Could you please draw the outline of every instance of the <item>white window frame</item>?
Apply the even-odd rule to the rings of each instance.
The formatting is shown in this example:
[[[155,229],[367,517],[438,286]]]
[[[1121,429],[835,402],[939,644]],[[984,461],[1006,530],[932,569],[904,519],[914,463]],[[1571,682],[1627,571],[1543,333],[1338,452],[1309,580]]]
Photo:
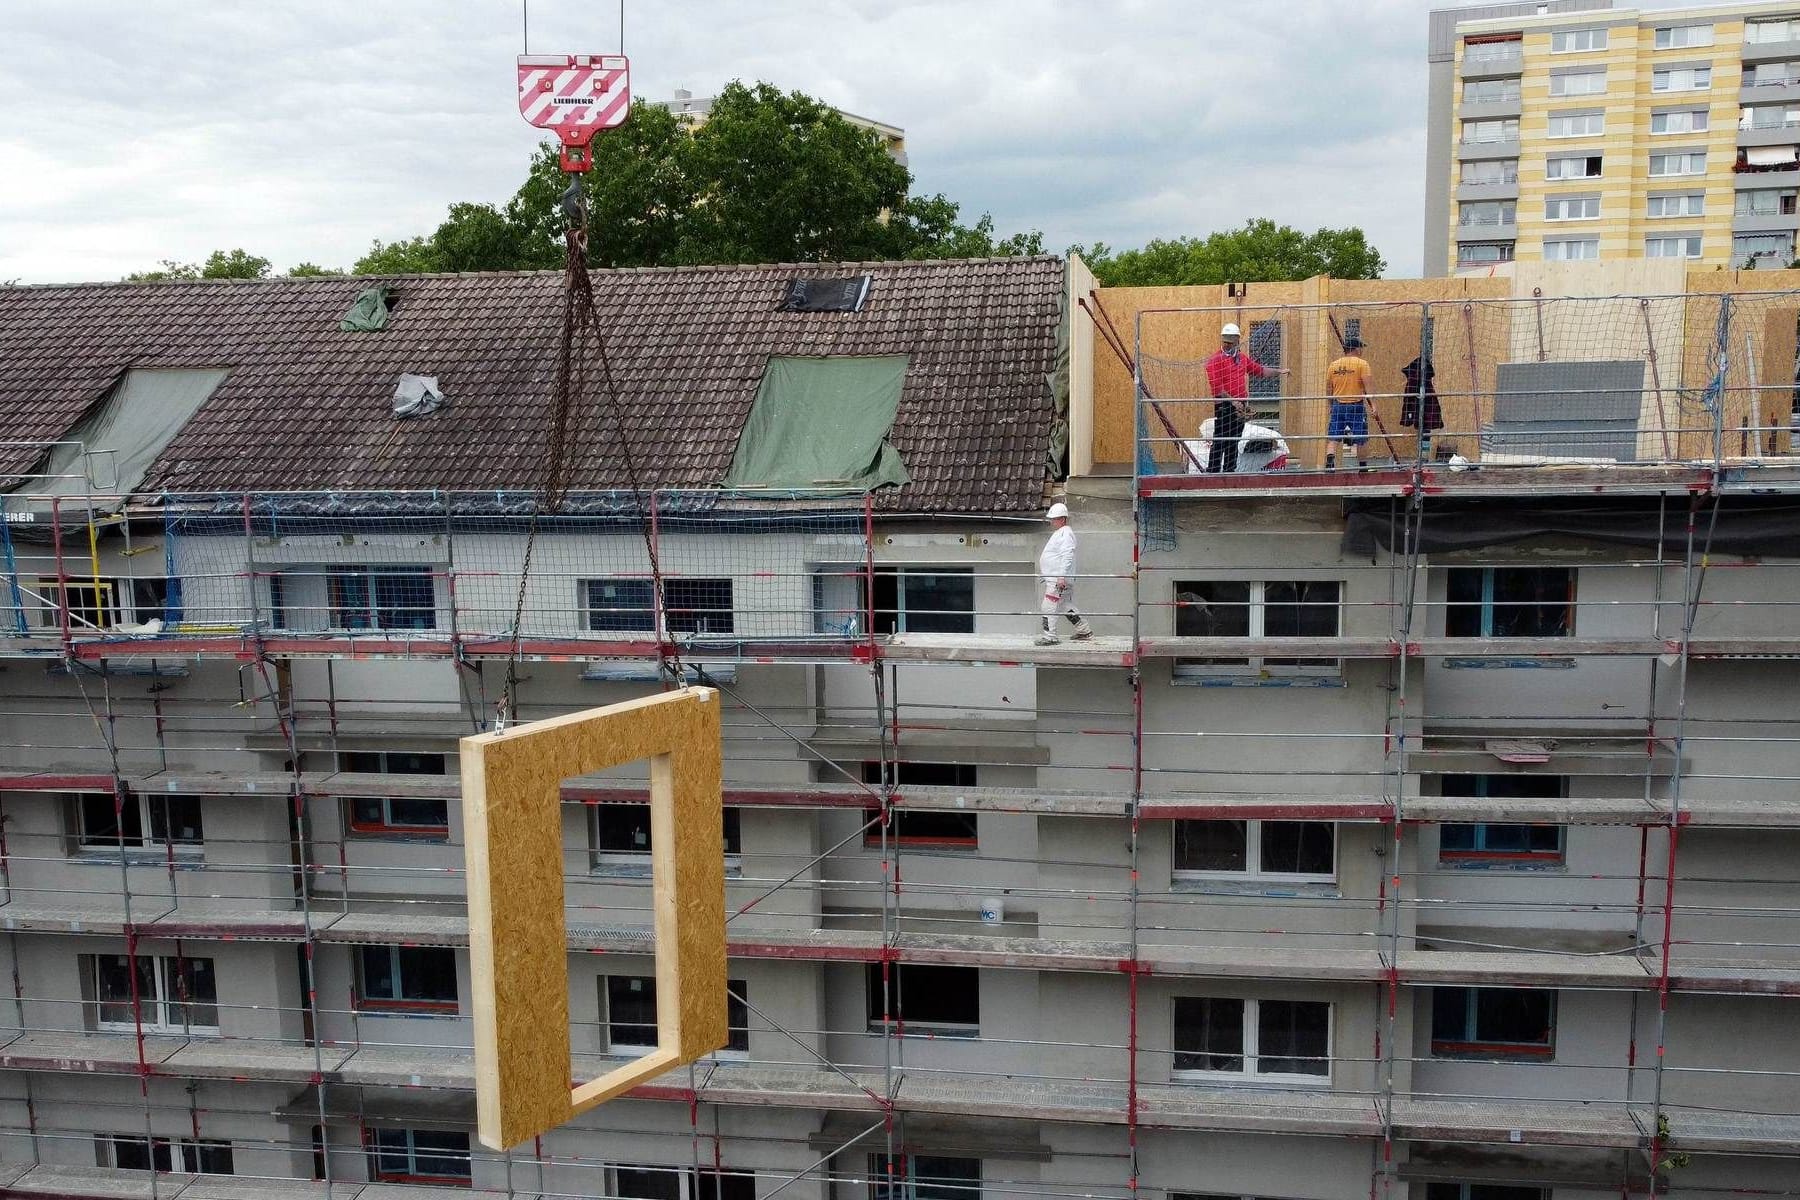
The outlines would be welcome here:
[[[1706,172],[1706,153],[1698,151],[1670,151],[1650,154],[1647,166],[1648,178],[1675,178],[1704,176]],[[1656,170],[1658,159],[1665,160],[1680,159],[1684,169],[1678,171]],[[1698,169],[1687,169],[1694,161],[1698,160]]]
[[[1653,71],[1651,92],[1656,93],[1671,93],[1711,90],[1712,67],[1708,66],[1693,67],[1661,68]],[[1661,86],[1657,85],[1660,78]]]
[[[32,583],[19,579],[26,604],[31,604],[37,627],[47,629],[60,629],[64,587],[76,594],[91,590],[94,603],[90,607],[77,603],[76,608],[86,607],[104,619],[96,626],[70,612],[70,631],[76,636],[114,629],[121,622],[141,623],[153,617],[162,617],[166,609],[167,578],[160,576],[72,576],[62,580],[52,576],[40,576]],[[159,605],[151,593],[150,584],[164,584],[165,598]]]
[[[1512,116],[1503,118],[1482,118],[1463,121],[1460,133],[1460,145],[1484,145],[1497,144],[1519,140],[1520,119]],[[1476,135],[1479,130],[1489,126],[1497,127],[1499,136],[1484,137]]]
[[[1702,257],[1703,240],[1700,234],[1676,234],[1674,235],[1654,235],[1645,238],[1645,258],[1655,258],[1698,259]],[[1652,253],[1652,244],[1664,244],[1681,243],[1681,254]]]
[[[220,1025],[178,1024],[166,1019],[174,1007],[210,1006],[217,1017],[219,1002],[216,995],[212,1001],[184,1000],[179,995],[178,977],[180,961],[206,961],[211,963],[215,988],[219,979],[215,961],[204,956],[139,955],[138,959],[150,959],[153,964],[151,972],[152,996],[139,995],[139,1010],[146,1018],[140,1026],[145,1033],[181,1036],[218,1036]],[[105,1005],[129,1003],[129,999],[108,999],[100,994],[99,959],[124,957],[127,962],[127,970],[132,970],[130,955],[94,953],[86,956],[84,968],[93,972],[96,1031],[136,1033],[140,1025],[130,1020],[110,1022],[101,1016]]]
[[[600,974],[597,978],[597,1002],[599,1010],[599,1028],[603,1044],[601,1052],[612,1056],[635,1058],[644,1056],[657,1050],[657,1029],[652,1025],[649,1044],[618,1043],[614,1041],[611,1030],[614,1021],[611,1012],[609,984],[613,978],[645,980],[655,988],[655,975],[644,976],[619,972]],[[730,1033],[735,1028],[745,1029],[747,1040],[749,1024],[748,987],[745,979],[733,978],[727,980],[728,991],[743,997],[743,1025],[734,1027],[728,1019],[728,1044],[708,1054],[707,1059],[745,1061],[749,1059],[749,1048],[737,1049],[729,1046]],[[728,1008],[741,1003],[728,995]]]
[[[1546,197],[1544,219],[1548,223],[1574,222],[1597,220],[1601,217],[1601,197],[1596,194],[1553,194]],[[1581,210],[1577,215],[1567,215],[1572,206],[1580,206]]]
[[[137,1168],[121,1167],[118,1162],[119,1143],[126,1143],[143,1150],[152,1163],[151,1169],[159,1173],[165,1169],[154,1165],[157,1149],[167,1150],[170,1162],[169,1171],[190,1174],[210,1174],[222,1178],[226,1173],[201,1171],[199,1156],[202,1151],[219,1150],[233,1151],[233,1143],[228,1139],[207,1139],[159,1137],[147,1138],[143,1135],[111,1134],[95,1134],[102,1161],[98,1164],[113,1170],[129,1170]]]
[[[1646,219],[1651,220],[1705,216],[1705,192],[1682,192],[1648,196],[1647,200]],[[1672,207],[1673,211],[1656,211],[1660,203],[1665,210]]]
[[[1269,657],[1284,658],[1293,656],[1254,654],[1243,663],[1176,659],[1171,668],[1171,680],[1210,678],[1224,676],[1263,676],[1333,678],[1342,675],[1342,658],[1334,658],[1327,662],[1299,665],[1285,663],[1268,665]],[[1265,590],[1269,584],[1337,582],[1338,586],[1336,613],[1337,637],[1343,636],[1346,581],[1318,578],[1251,580],[1218,579],[1194,582],[1243,583],[1248,585],[1249,630],[1246,636],[1252,638],[1266,637],[1266,617]]]
[[[1543,261],[1595,261],[1599,259],[1599,238],[1544,238],[1542,253]],[[1551,251],[1551,246],[1580,246],[1593,248],[1593,254],[1573,255],[1559,249],[1554,255]]]
[[[1458,220],[1459,228],[1496,228],[1516,224],[1516,200],[1501,200],[1463,201],[1459,203]],[[1496,220],[1479,220],[1471,219],[1475,214],[1492,208]]]
[[[1337,823],[1329,821],[1276,822],[1283,823],[1322,824],[1330,827],[1332,840],[1332,864],[1328,873],[1263,871],[1261,854],[1263,826],[1269,822],[1259,819],[1245,820],[1245,867],[1243,871],[1172,868],[1171,877],[1177,881],[1235,881],[1240,882],[1326,884],[1338,882],[1341,840]],[[1175,853],[1176,823],[1171,823],[1171,862]]]
[[[588,822],[590,873],[609,875],[651,875],[651,858],[653,847],[648,845],[643,851],[602,848],[600,818],[602,809],[628,807],[649,811],[647,804],[596,804],[587,806],[590,810]],[[724,864],[727,876],[742,876],[741,838],[742,809],[736,806],[724,806],[722,821],[736,821],[739,850],[732,850],[727,843],[724,855]]]
[[[1791,261],[1797,252],[1794,232],[1789,231],[1764,231],[1751,233],[1734,233],[1731,255],[1734,263],[1745,258],[1785,259]],[[1739,241],[1758,238],[1771,240],[1786,238],[1786,250],[1773,253],[1740,248]]]
[[[1710,109],[1700,108],[1651,113],[1650,134],[1656,136],[1690,135],[1710,131]],[[1675,118],[1686,118],[1685,128],[1681,122]],[[1660,120],[1663,128],[1657,128]]]
[[[1800,18],[1787,17],[1764,20],[1750,20],[1745,23],[1744,38],[1746,44],[1765,44],[1800,40]],[[1780,36],[1763,36],[1763,32],[1779,28]]]
[[[1522,86],[1519,78],[1510,78],[1470,80],[1464,82],[1460,102],[1465,105],[1519,102],[1522,98]],[[1471,97],[1470,93],[1472,89],[1478,92],[1490,88],[1497,88],[1501,95],[1491,97],[1477,96]]]
[[[1782,196],[1792,196],[1795,189],[1783,188],[1769,188],[1765,189],[1747,189],[1736,193],[1734,200],[1733,216],[1770,216],[1797,215],[1793,212],[1783,213],[1781,203]],[[1771,197],[1774,201],[1773,207],[1766,211],[1761,210],[1753,203],[1748,206],[1743,205],[1743,201],[1764,196]],[[1796,203],[1796,211],[1800,211],[1800,203]]]
[[[1715,44],[1714,26],[1710,23],[1695,23],[1656,27],[1653,32],[1653,49],[1658,50],[1707,48]],[[1696,36],[1700,31],[1704,31],[1704,37]]]
[[[1457,261],[1459,265],[1480,266],[1514,261],[1516,247],[1516,243],[1510,242],[1470,242],[1460,243],[1457,247]],[[1493,257],[1472,257],[1468,252],[1477,249],[1500,249],[1504,251],[1504,255]]]
[[[460,1130],[447,1130],[424,1127],[397,1127],[381,1126],[366,1128],[363,1139],[363,1151],[369,1156],[368,1169],[372,1180],[379,1183],[399,1183],[414,1184],[430,1182],[446,1186],[461,1187],[472,1181],[476,1147],[472,1137],[466,1150],[460,1151],[433,1150],[421,1155],[416,1146],[419,1133],[454,1135],[467,1133]],[[385,1148],[378,1145],[377,1136],[403,1132],[406,1136],[405,1152],[410,1170],[403,1173],[389,1172],[378,1167],[380,1157],[402,1153],[398,1148]],[[460,1158],[468,1165],[468,1174],[426,1174],[416,1170],[421,1156],[435,1158]]]
[[[1592,52],[1607,49],[1608,32],[1605,27],[1552,31],[1550,38],[1551,54]]]
[[[1604,155],[1583,153],[1581,154],[1554,154],[1547,156],[1545,163],[1545,178],[1549,181],[1585,180],[1602,178],[1604,173]],[[1562,163],[1581,163],[1581,173],[1567,173],[1554,170],[1552,165]],[[1585,174],[1587,161],[1595,158],[1601,159],[1601,174]]]
[[[1589,112],[1559,113],[1551,114],[1548,118],[1546,129],[1546,138],[1556,140],[1605,136],[1605,114],[1602,110]],[[1583,122],[1583,129],[1558,132],[1558,122]]]
[[[1516,159],[1472,159],[1462,162],[1458,182],[1465,186],[1502,186],[1518,183],[1518,163]],[[1490,169],[1494,170],[1498,178],[1487,179],[1470,176],[1478,176]]]
[[[1176,999],[1242,999],[1243,1013],[1239,1056],[1244,1064],[1240,1071],[1171,1068],[1171,1080],[1177,1082],[1240,1081],[1251,1080],[1323,1087],[1329,1087],[1335,1075],[1335,1003],[1330,1001],[1298,1000],[1285,997],[1270,998],[1282,1003],[1311,1003],[1325,1005],[1327,1012],[1325,1070],[1323,1074],[1287,1072],[1261,1072],[1256,1065],[1260,1056],[1259,1037],[1259,1018],[1261,999],[1226,996],[1181,996]],[[1170,1002],[1171,1062],[1174,1056],[1174,1039],[1175,1005]]]
[[[1606,72],[1604,68],[1584,70],[1573,70],[1554,73],[1549,77],[1549,95],[1556,98],[1603,95],[1607,92]],[[1574,80],[1584,81],[1584,87],[1574,89],[1568,88],[1568,82]],[[1586,86],[1586,81],[1597,81],[1598,86]]]
[[[1777,104],[1744,105],[1740,107],[1738,126],[1740,131],[1754,131],[1793,128],[1800,125],[1800,106],[1791,101]],[[1759,120],[1759,114],[1772,111],[1779,113],[1781,119],[1777,121]]]
[[[160,862],[172,857],[177,860],[197,860],[204,857],[204,815],[199,841],[178,841],[167,838],[168,824],[167,810],[170,801],[180,799],[199,803],[199,796],[132,791],[123,803],[136,809],[141,835],[136,841],[126,839],[122,847],[125,860],[132,862]],[[119,861],[121,846],[117,840],[87,837],[84,824],[85,800],[98,795],[111,804],[113,797],[104,793],[67,793],[73,825],[71,832],[75,858],[100,859],[115,863]],[[165,838],[158,839],[154,834],[153,811],[159,801],[162,805]]]

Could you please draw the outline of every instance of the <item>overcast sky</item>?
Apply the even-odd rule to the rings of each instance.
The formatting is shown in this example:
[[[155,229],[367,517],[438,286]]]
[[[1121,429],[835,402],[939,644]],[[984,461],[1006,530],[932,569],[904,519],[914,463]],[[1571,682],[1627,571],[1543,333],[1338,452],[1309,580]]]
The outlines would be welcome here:
[[[961,201],[968,219],[991,210],[1001,231],[1041,228],[1050,249],[1098,241],[1125,248],[1155,237],[1201,234],[1261,215],[1302,227],[1361,225],[1387,258],[1391,276],[1419,273],[1428,0],[815,0],[627,0],[625,39],[637,95],[665,99],[679,86],[705,96],[730,79],[765,80],[905,129],[916,189]],[[516,113],[512,59],[521,48],[520,0],[0,0],[0,282],[104,279],[238,245],[285,268],[303,260],[346,269],[371,243],[429,232],[452,201],[506,201],[522,179],[535,134]],[[619,37],[617,0],[529,0],[533,51],[616,51]]]

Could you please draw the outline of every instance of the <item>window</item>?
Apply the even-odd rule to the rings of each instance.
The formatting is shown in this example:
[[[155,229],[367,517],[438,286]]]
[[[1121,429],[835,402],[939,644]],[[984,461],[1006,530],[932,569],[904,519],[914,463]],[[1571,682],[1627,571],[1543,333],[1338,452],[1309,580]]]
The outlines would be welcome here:
[[[1705,194],[1700,192],[1651,195],[1648,199],[1647,216],[1652,219],[1679,217],[1691,217],[1704,215],[1705,205]]]
[[[1514,256],[1514,243],[1510,242],[1460,243],[1457,248],[1457,260],[1460,265],[1478,265],[1488,263],[1511,262]]]
[[[85,855],[117,854],[122,849],[128,857],[154,859],[169,856],[194,858],[199,856],[204,841],[200,801],[198,797],[129,793],[118,802],[113,795],[88,793],[70,797],[76,852]]]
[[[1501,201],[1464,202],[1459,207],[1459,224],[1464,227],[1513,225],[1516,218],[1516,202]]]
[[[1548,1060],[1554,1057],[1555,992],[1541,989],[1442,987],[1432,989],[1431,1053],[1437,1057],[1516,1058]]]
[[[1793,191],[1777,189],[1761,189],[1737,192],[1733,215],[1746,216],[1762,216],[1793,215],[1796,210],[1796,195]]]
[[[1665,154],[1653,154],[1649,156],[1649,176],[1654,177],[1704,175],[1706,171],[1706,156],[1704,152],[1681,152]]]
[[[786,312],[860,312],[865,305],[871,288],[872,276],[867,274],[844,278],[796,277],[790,281],[787,293],[780,308]]]
[[[1568,568],[1502,567],[1450,568],[1447,581],[1446,636],[1451,637],[1567,637],[1573,635],[1575,619],[1575,571]]]
[[[116,1169],[230,1175],[234,1173],[232,1145],[226,1140],[151,1138],[127,1135],[96,1135],[97,1165]]]
[[[1763,44],[1796,40],[1800,40],[1800,19],[1788,18],[1781,19],[1746,22],[1743,39],[1750,44]]]
[[[1551,52],[1556,53],[1565,53],[1604,50],[1607,45],[1607,30],[1603,28],[1556,31],[1551,33]]]
[[[370,1160],[369,1173],[376,1182],[468,1185],[473,1177],[469,1137],[466,1132],[401,1128],[367,1128],[364,1132],[364,1142]]]
[[[427,630],[437,628],[435,583],[431,570],[425,567],[360,567],[328,570],[326,577],[332,627],[349,630]]]
[[[1322,1002],[1201,997],[1179,997],[1174,1000],[1174,1070],[1176,1077],[1327,1078],[1330,1073],[1330,1004]]]
[[[982,1186],[982,1165],[980,1159],[929,1155],[901,1155],[891,1162],[886,1154],[871,1154],[869,1158],[870,1200],[979,1200]]]
[[[978,843],[978,818],[974,812],[898,809],[893,812],[888,837],[904,845],[974,848]],[[903,792],[909,786],[975,787],[977,782],[977,767],[967,764],[903,762],[889,764],[893,785]],[[883,780],[882,763],[863,762],[862,777],[866,784],[877,787]],[[864,835],[865,845],[880,845],[882,838],[880,828],[870,828]]]
[[[1562,862],[1564,857],[1564,828],[1556,825],[1536,824],[1470,824],[1446,823],[1440,826],[1439,862],[1461,865],[1502,865],[1518,862]],[[1479,775],[1445,775],[1441,785],[1441,794],[1448,797],[1516,798],[1527,799],[1559,798],[1567,794],[1567,777],[1550,775],[1483,774]]]
[[[350,834],[365,837],[414,837],[440,839],[448,837],[448,799],[444,797],[373,796],[348,798],[348,821]],[[442,753],[382,752],[342,752],[337,757],[338,771],[353,773],[416,775],[444,775],[446,758]]]
[[[1521,100],[1521,81],[1516,78],[1468,81],[1463,84],[1462,103],[1471,104],[1512,102]]]
[[[1239,878],[1274,881],[1325,882],[1335,879],[1335,826],[1328,822],[1293,821],[1185,820],[1174,822],[1174,872],[1177,878]]]
[[[1547,136],[1553,138],[1564,138],[1602,135],[1604,131],[1604,112],[1553,114],[1548,119]]]
[[[1553,97],[1595,95],[1602,94],[1606,91],[1606,76],[1604,70],[1563,71],[1552,74],[1549,81],[1549,94]]]
[[[1426,1186],[1425,1200],[1550,1200],[1550,1190],[1533,1187],[1502,1184],[1439,1182],[1428,1182]]]
[[[972,568],[916,569],[877,570],[874,579],[874,620],[876,633],[973,633],[975,628],[974,577]],[[867,584],[866,579],[859,579],[859,590]]]
[[[1689,258],[1696,259],[1702,257],[1702,236],[1697,235],[1651,237],[1645,240],[1645,258]]]
[[[652,840],[649,804],[602,804],[591,805],[591,868],[620,867],[648,871]],[[733,805],[722,809],[724,851],[728,867],[736,868],[736,860],[741,853],[741,810]]]
[[[1250,421],[1277,426],[1280,421],[1283,377],[1270,372],[1259,376],[1253,375],[1247,380],[1248,398],[1251,409]],[[1283,341],[1284,333],[1281,320],[1272,319],[1252,322],[1248,336],[1248,354],[1259,363],[1278,365],[1284,361]]]
[[[1761,260],[1772,266],[1784,266],[1794,258],[1794,234],[1787,232],[1758,234],[1740,234],[1733,237],[1732,260],[1737,263],[1749,261],[1754,264]]]
[[[668,632],[678,634],[730,634],[734,629],[732,580],[728,578],[665,578],[663,582]],[[656,632],[654,583],[651,579],[610,579],[581,580],[589,630],[603,632]]]
[[[1547,198],[1545,202],[1545,221],[1563,221],[1597,219],[1600,215],[1600,197],[1596,195],[1585,195],[1563,196],[1559,195]]]
[[[358,948],[357,1008],[367,1011],[382,1011],[455,1014],[458,1010],[458,986],[455,952],[447,947],[372,945]]]
[[[1711,67],[1689,67],[1656,70],[1652,74],[1652,92],[1676,92],[1710,89]]]
[[[1579,239],[1552,239],[1546,238],[1543,243],[1543,258],[1547,261],[1575,261],[1596,260],[1599,256],[1599,242],[1597,238]]]
[[[42,599],[36,617],[42,628],[61,628],[62,606],[67,603],[70,631],[76,634],[90,633],[98,629],[109,629],[124,621],[141,622],[164,616],[167,604],[167,580],[163,578],[71,578],[39,577],[32,590]]]
[[[1516,159],[1470,160],[1461,164],[1459,182],[1465,185],[1487,185],[1516,183],[1518,178],[1518,164]]]
[[[1463,60],[1465,64],[1502,64],[1520,60],[1522,56],[1522,35],[1515,33],[1496,35],[1479,35],[1464,39]]]
[[[139,1028],[133,1014],[134,992],[144,1032],[180,1035],[219,1033],[216,981],[212,959],[140,954],[134,958],[126,955],[83,955],[86,990],[93,999],[93,1024],[98,1030],[134,1032]]]
[[[1341,581],[1332,580],[1290,581],[1208,581],[1180,581],[1175,584],[1175,634],[1179,637],[1232,637],[1236,638],[1335,637],[1339,635]],[[1179,659],[1174,666],[1175,677],[1245,673],[1330,675],[1339,672],[1339,660],[1252,656],[1248,657]]]
[[[656,1046],[658,1037],[656,980],[654,976],[601,976],[599,980],[600,1022],[606,1038],[606,1050],[611,1053],[637,1056],[648,1052]],[[745,1056],[749,1051],[747,987],[743,980],[728,980],[728,1040],[724,1052]]]
[[[1489,144],[1517,140],[1519,136],[1519,122],[1517,118],[1474,120],[1462,122],[1462,144]]]
[[[1782,86],[1800,81],[1800,60],[1771,63],[1762,63],[1745,66],[1743,74],[1743,87]]]
[[[1710,124],[1710,112],[1704,109],[1651,113],[1650,133],[1654,135],[1683,134],[1708,131]]]
[[[1658,50],[1668,49],[1709,47],[1714,44],[1713,26],[1709,24],[1697,24],[1655,28],[1653,36],[1654,48]]]
[[[892,963],[886,1022],[881,964],[869,963],[866,972],[866,1014],[870,1032],[892,1032],[898,1035],[921,1033],[966,1037],[978,1037],[980,1020],[980,977],[977,968]]]
[[[640,1165],[616,1165],[607,1168],[608,1184],[604,1194],[624,1200],[755,1200],[755,1173],[704,1170],[697,1175],[692,1168]]]
[[[1740,108],[1739,130],[1762,130],[1794,127],[1800,124],[1800,106],[1790,105],[1765,105]]]
[[[1602,177],[1603,159],[1601,155],[1578,155],[1548,157],[1546,164],[1546,178],[1550,180],[1597,178]]]

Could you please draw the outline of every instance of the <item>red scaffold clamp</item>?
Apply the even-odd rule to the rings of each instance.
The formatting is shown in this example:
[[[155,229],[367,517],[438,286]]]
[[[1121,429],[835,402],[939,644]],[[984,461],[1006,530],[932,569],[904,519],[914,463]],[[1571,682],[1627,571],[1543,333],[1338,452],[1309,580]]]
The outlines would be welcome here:
[[[517,58],[519,109],[533,127],[554,131],[560,140],[560,167],[567,173],[587,172],[591,164],[591,140],[596,133],[618,127],[628,118],[630,103],[628,59],[621,55],[527,55]]]

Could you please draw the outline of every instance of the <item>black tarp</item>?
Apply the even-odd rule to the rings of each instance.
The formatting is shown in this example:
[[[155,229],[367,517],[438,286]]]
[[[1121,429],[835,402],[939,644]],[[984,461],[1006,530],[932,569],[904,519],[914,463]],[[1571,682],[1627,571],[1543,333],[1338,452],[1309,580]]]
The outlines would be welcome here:
[[[1620,545],[1655,547],[1659,541],[1677,553],[1685,540],[1689,497],[1673,495],[1665,500],[1637,497],[1613,499],[1516,501],[1512,500],[1433,500],[1426,503],[1417,525],[1418,551],[1428,554],[1471,550],[1545,537],[1566,537]],[[1747,556],[1800,558],[1800,502],[1737,496],[1723,497],[1714,523],[1711,499],[1701,498],[1696,531],[1696,548],[1709,544],[1712,552]],[[1386,501],[1356,501],[1348,504],[1342,546],[1347,554],[1374,556],[1379,550],[1393,550],[1404,535],[1406,513]]]

